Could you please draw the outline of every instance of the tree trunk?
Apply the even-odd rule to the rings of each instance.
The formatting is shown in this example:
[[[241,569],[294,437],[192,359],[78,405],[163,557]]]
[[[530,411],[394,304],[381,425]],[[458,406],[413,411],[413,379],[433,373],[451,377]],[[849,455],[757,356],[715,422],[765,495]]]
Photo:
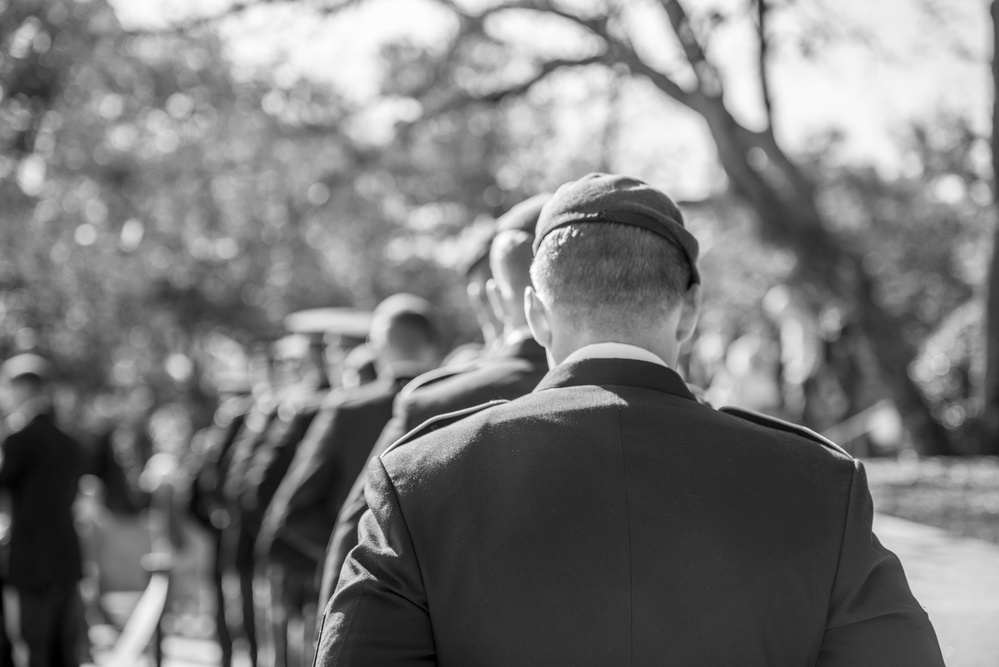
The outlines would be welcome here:
[[[953,454],[949,432],[933,418],[928,404],[907,371],[916,354],[914,346],[902,337],[902,320],[883,309],[877,302],[874,286],[858,255],[843,246],[829,233],[816,204],[814,183],[781,150],[770,131],[755,133],[740,126],[723,106],[720,98],[708,98],[700,110],[705,118],[718,147],[720,161],[735,189],[757,212],[765,233],[797,253],[800,276],[843,298],[878,363],[878,371],[889,391],[917,451],[924,456]]]
[[[985,305],[986,309],[984,333],[985,339],[986,369],[983,384],[984,399],[980,421],[983,453],[995,455],[999,455],[999,255],[996,251],[999,246],[999,224],[997,224],[994,233],[992,256],[987,280]],[[999,209],[997,191],[999,191],[999,59],[994,53],[992,61],[993,89],[994,94],[991,143],[993,175],[993,210]],[[993,1],[991,8],[994,47],[999,44],[999,3]]]

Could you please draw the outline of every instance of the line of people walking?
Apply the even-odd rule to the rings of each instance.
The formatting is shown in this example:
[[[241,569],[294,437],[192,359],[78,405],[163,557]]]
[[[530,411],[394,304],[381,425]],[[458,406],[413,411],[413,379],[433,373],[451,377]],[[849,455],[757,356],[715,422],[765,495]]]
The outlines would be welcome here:
[[[357,523],[364,509],[364,466],[412,428],[433,417],[495,399],[512,399],[530,392],[548,369],[545,353],[527,328],[522,296],[529,279],[534,230],[541,207],[550,196],[543,193],[513,208],[475,245],[461,271],[486,343],[472,353],[467,345],[442,363],[443,353],[433,305],[412,294],[394,294],[374,308],[367,331],[345,330],[336,308],[293,333],[308,338],[309,351],[300,378],[282,387],[280,368],[272,385],[254,396],[236,394],[222,401],[206,443],[206,454],[192,486],[191,510],[211,532],[217,556],[213,569],[219,641],[226,667],[233,661],[233,646],[243,645],[253,664],[280,667],[312,664],[319,617],[333,593],[346,554],[357,542]],[[330,377],[330,357],[341,358],[340,377]],[[226,589],[226,580],[240,582]]]

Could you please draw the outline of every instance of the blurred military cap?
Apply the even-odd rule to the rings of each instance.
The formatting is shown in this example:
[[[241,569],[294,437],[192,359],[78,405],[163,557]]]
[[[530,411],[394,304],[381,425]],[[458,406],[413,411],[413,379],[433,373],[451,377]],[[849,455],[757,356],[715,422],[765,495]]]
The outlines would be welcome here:
[[[429,318],[433,318],[434,306],[426,299],[410,293],[397,293],[388,297],[379,303],[374,310],[373,317],[378,318],[390,318],[396,315],[411,313],[419,314]]]
[[[12,380],[27,375],[32,375],[44,380],[50,379],[52,372],[51,364],[41,356],[31,353],[23,353],[10,358],[0,365],[0,376],[8,380]]]
[[[352,308],[329,307],[308,309],[294,312],[286,316],[284,320],[284,327],[287,332],[308,335],[335,334],[346,337],[362,339],[368,335],[372,313]]]
[[[543,206],[552,197],[552,193],[544,192],[533,196],[514,206],[497,220],[496,227],[497,234],[507,231],[514,230],[525,231],[533,236],[536,230],[538,218]]]
[[[534,246],[535,253],[544,237],[556,229],[570,224],[608,222],[640,227],[667,239],[681,248],[688,258],[691,268],[691,284],[701,282],[696,263],[699,250],[697,239],[685,228],[682,215],[675,203],[664,193],[640,180],[629,176],[599,173],[591,173],[578,180],[563,184],[545,205],[538,220]]]

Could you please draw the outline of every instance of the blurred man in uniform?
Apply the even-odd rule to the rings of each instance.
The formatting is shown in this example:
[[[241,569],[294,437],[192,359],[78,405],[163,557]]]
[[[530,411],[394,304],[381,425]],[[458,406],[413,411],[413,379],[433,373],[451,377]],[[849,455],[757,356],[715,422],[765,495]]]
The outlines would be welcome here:
[[[530,281],[529,273],[535,224],[542,206],[551,194],[545,193],[533,197],[515,206],[497,221],[497,232],[487,254],[491,278],[482,286],[487,292],[487,304],[493,311],[493,316],[483,321],[498,322],[502,344],[491,356],[472,365],[447,367],[421,376],[408,385],[396,400],[392,418],[378,439],[368,458],[377,457],[406,432],[433,417],[496,399],[512,399],[530,392],[548,370],[544,350],[530,335],[523,306],[523,294]],[[366,507],[363,491],[365,475],[359,475],[341,509],[326,554],[320,589],[320,603],[324,609],[332,594],[347,552],[357,543],[357,524]]]
[[[307,617],[304,607],[308,604],[314,621],[303,626],[308,629],[308,642],[304,634],[293,641],[292,649],[308,648],[307,653],[311,655],[317,593],[315,586],[316,573],[342,502],[355,479],[359,476],[374,442],[391,415],[393,399],[402,387],[419,374],[435,366],[439,358],[439,338],[428,301],[410,294],[396,294],[379,304],[372,318],[369,344],[375,355],[378,378],[375,382],[347,390],[335,391],[329,395],[295,455],[289,471],[278,488],[264,518],[257,544],[258,556],[283,573],[289,585],[294,585],[302,592],[297,611],[299,617]]]
[[[278,410],[293,389],[293,378],[288,371],[288,338],[267,344],[267,382],[255,388],[253,404],[245,414],[234,440],[228,447],[218,467],[216,483],[221,505],[216,514],[222,525],[220,554],[223,572],[236,575],[238,584],[232,607],[226,617],[232,639],[244,638],[251,667],[256,667],[258,660],[258,629],[256,625],[253,593],[255,569],[253,545],[254,534],[249,525],[244,526],[242,516],[244,480],[254,454],[267,438],[269,430],[278,418]]]
[[[489,259],[490,249],[497,229],[494,223],[474,229],[470,246],[470,250],[467,261],[458,269],[465,279],[466,291],[470,308],[482,334],[483,343],[476,353],[470,345],[463,346],[454,354],[449,354],[448,365],[458,366],[464,363],[477,361],[487,358],[502,345],[502,323],[489,303],[487,285],[493,279]]]
[[[632,177],[593,174],[561,187],[540,215],[526,306],[533,335],[545,346],[553,368],[530,395],[445,416],[408,435],[370,464],[359,544],[347,559],[322,634],[317,665],[700,665],[941,666],[941,653],[929,619],[911,594],[899,561],[872,534],[872,505],[862,465],[835,445],[804,429],[755,413],[717,411],[697,401],[674,370],[680,348],[696,325],[701,296],[696,240],[684,227],[681,213],[665,194]]]
[[[240,511],[243,529],[255,545],[259,538],[261,524],[275,493],[285,477],[306,434],[332,389],[331,376],[327,361],[329,357],[342,358],[346,346],[358,344],[367,334],[371,314],[347,308],[316,308],[290,314],[285,319],[285,329],[293,333],[307,347],[294,357],[301,358],[301,377],[281,403],[266,435],[253,452],[242,481]],[[299,647],[288,643],[289,625],[303,625],[303,606],[314,597],[313,574],[287,570],[258,550],[254,559],[255,575],[254,596],[258,642],[258,663],[266,667],[282,667],[296,662],[292,655]]]
[[[79,665],[84,638],[82,604],[78,584],[82,576],[81,547],[74,525],[73,506],[84,461],[81,446],[56,426],[46,388],[50,372],[48,363],[36,354],[23,354],[8,359],[0,368],[0,380],[4,384],[0,404],[3,411],[5,439],[0,454],[0,489],[10,494],[12,522],[10,544],[9,569],[2,592],[8,636],[12,644],[14,664],[18,667],[55,667]]]
[[[224,528],[228,525],[228,517],[220,491],[220,465],[239,434],[247,414],[253,403],[249,388],[234,384],[220,389],[220,403],[213,416],[213,421],[204,434],[201,446],[202,457],[193,474],[189,504],[190,513],[208,532],[212,540],[211,567],[212,591],[215,601],[216,637],[221,649],[221,667],[232,667],[233,644],[226,620],[226,602],[223,583],[224,561],[221,557],[221,543]]]

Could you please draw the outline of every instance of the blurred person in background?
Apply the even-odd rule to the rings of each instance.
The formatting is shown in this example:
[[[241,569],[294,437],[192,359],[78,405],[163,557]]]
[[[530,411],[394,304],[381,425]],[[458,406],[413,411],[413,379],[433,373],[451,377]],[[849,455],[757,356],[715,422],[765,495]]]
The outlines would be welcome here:
[[[81,597],[78,585],[82,577],[81,546],[74,524],[73,507],[84,462],[84,454],[80,445],[56,426],[47,387],[52,372],[47,361],[35,354],[23,354],[8,359],[0,368],[0,405],[2,409],[4,441],[0,453],[0,488],[10,495],[11,519],[9,567],[2,593],[7,634],[11,642],[14,664],[18,667],[50,667],[75,666],[88,659]]]
[[[277,411],[292,380],[287,362],[278,358],[289,351],[275,340],[265,345],[262,357],[265,361],[265,378],[254,386],[252,403],[232,443],[220,461],[217,471],[215,496],[219,499],[218,515],[223,524],[220,545],[220,556],[224,579],[234,577],[233,595],[226,597],[226,622],[233,642],[244,641],[251,667],[256,667],[258,655],[257,629],[255,623],[253,590],[254,586],[253,542],[242,526],[241,519],[240,493],[244,476],[254,451],[265,438],[270,425],[277,417]]]
[[[470,249],[468,260],[459,270],[466,282],[466,291],[470,308],[479,326],[483,340],[482,346],[477,349],[472,345],[462,346],[460,354],[448,354],[447,365],[457,365],[489,357],[500,346],[502,338],[502,325],[489,302],[487,286],[492,277],[489,259],[489,253],[496,230],[494,222],[477,230],[469,243]]]
[[[374,356],[378,379],[362,386],[344,387],[330,393],[296,453],[287,476],[282,480],[264,517],[257,544],[257,558],[268,563],[274,583],[284,588],[285,596],[271,601],[272,626],[277,646],[287,645],[287,654],[278,654],[278,665],[304,665],[311,657],[317,603],[316,574],[340,506],[347,492],[358,475],[381,429],[391,416],[393,398],[404,385],[422,372],[434,367],[439,359],[439,335],[429,302],[411,294],[396,294],[381,302],[373,313],[368,344]]]
[[[377,380],[377,353],[365,342],[350,350],[344,358],[341,376],[341,387],[346,390],[351,390]]]
[[[227,626],[225,614],[226,604],[223,583],[223,571],[220,550],[223,531],[228,522],[228,516],[218,492],[219,465],[235,440],[252,404],[250,383],[233,383],[220,388],[220,401],[211,425],[198,434],[192,443],[192,448],[200,454],[200,459],[192,474],[188,511],[209,534],[211,547],[211,580],[215,609],[216,637],[221,650],[221,667],[231,667],[233,654],[232,638]]]
[[[322,330],[296,330],[286,342],[294,349],[283,355],[284,364],[298,367],[291,375],[298,377],[283,395],[274,417],[248,457],[237,491],[241,534],[250,550],[258,538],[261,521],[274,492],[285,475],[303,436],[314,419],[320,406],[331,388],[329,373],[326,364]],[[294,589],[266,560],[252,553],[254,626],[256,630],[258,664],[266,667],[283,666],[287,660],[286,625],[288,617],[283,601]]]
[[[300,378],[282,401],[265,437],[256,448],[246,469],[241,490],[240,514],[243,529],[252,540],[258,541],[261,523],[275,493],[285,476],[305,435],[332,388],[332,380],[338,378],[341,364],[349,348],[358,344],[367,336],[370,317],[369,313],[346,308],[318,308],[294,312],[284,319],[285,330],[304,339],[308,348],[294,358],[300,359]],[[267,667],[282,666],[294,661],[288,649],[300,649],[301,641],[289,646],[289,627],[313,626],[301,619],[306,600],[312,598],[312,575],[283,568],[258,550],[255,559],[254,599],[258,640],[258,663]]]
[[[550,195],[541,193],[515,206],[497,221],[496,232],[484,254],[488,268],[476,268],[473,273],[491,276],[481,284],[486,293],[484,306],[493,313],[488,317],[478,317],[480,324],[495,328],[501,346],[489,356],[472,364],[447,366],[420,376],[404,388],[395,401],[392,417],[368,455],[369,460],[378,456],[409,430],[434,417],[496,399],[512,399],[530,392],[548,370],[544,349],[531,336],[524,313],[523,294],[530,281],[529,269],[531,263],[534,228],[541,208]],[[325,608],[334,591],[346,555],[357,542],[358,521],[367,507],[364,495],[365,475],[362,468],[341,508],[327,548],[321,573],[320,606]],[[479,291],[469,290],[470,297],[479,298]]]

